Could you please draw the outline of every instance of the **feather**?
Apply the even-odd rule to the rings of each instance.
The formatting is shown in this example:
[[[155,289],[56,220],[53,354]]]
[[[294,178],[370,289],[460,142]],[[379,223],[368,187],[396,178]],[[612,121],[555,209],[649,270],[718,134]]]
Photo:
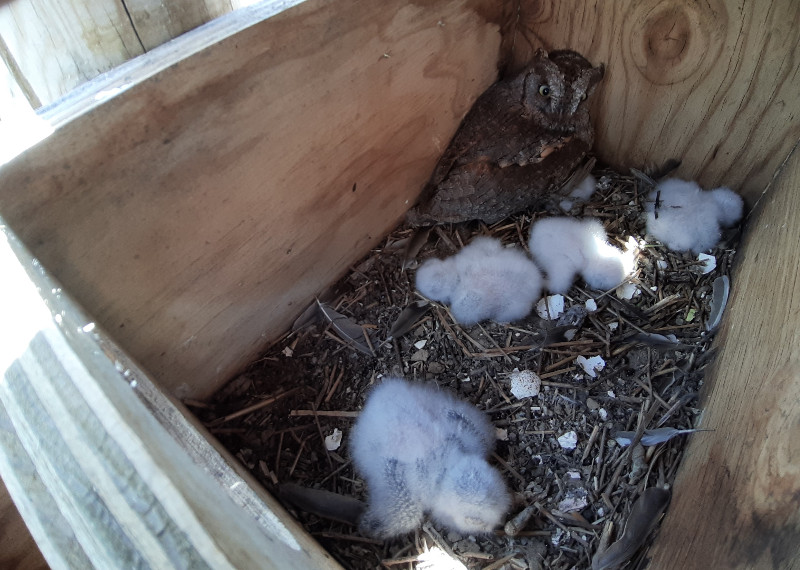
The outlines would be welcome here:
[[[680,343],[675,335],[669,335],[667,336],[656,333],[639,332],[632,336],[630,340],[646,345],[657,348],[661,348],[677,350],[689,348],[691,345]]]
[[[403,259],[401,267],[401,271],[409,267],[410,263],[414,260],[428,239],[431,231],[431,227],[425,227],[423,228],[417,229],[409,240],[403,254]]]
[[[374,346],[374,341],[371,337],[371,333],[345,316],[336,311],[328,305],[317,300],[317,304],[322,314],[330,323],[332,327],[340,338],[347,344],[368,355],[375,356],[372,346]],[[368,343],[367,341],[367,335],[370,335]]]
[[[620,539],[603,552],[598,552],[592,559],[592,570],[603,570],[621,565],[630,559],[643,544],[657,523],[668,504],[670,499],[670,494],[667,490],[655,487],[651,487],[644,491],[633,505],[625,525],[624,533]]]
[[[293,323],[291,330],[291,332],[295,332],[317,321],[319,317],[319,312],[318,301],[316,302],[312,302],[296,319]]]
[[[597,187],[597,181],[590,173],[574,187],[570,193],[569,196],[578,200],[585,201],[589,199],[595,191]]]
[[[363,502],[354,498],[337,494],[329,491],[307,488],[291,483],[284,483],[279,486],[278,490],[280,498],[301,510],[307,512],[354,526],[363,513],[365,506]]]
[[[416,301],[407,306],[399,315],[390,329],[387,341],[393,338],[398,338],[404,335],[413,328],[423,315],[427,313],[432,306],[426,301]]]
[[[712,297],[706,329],[710,331],[715,329],[719,324],[728,301],[730,290],[730,281],[728,276],[724,275],[715,279],[712,285]]]
[[[641,440],[642,445],[647,446],[651,446],[666,442],[678,435],[687,434],[702,431],[711,431],[702,429],[685,429],[681,430],[669,427],[650,429],[644,430]],[[615,433],[614,437],[619,445],[624,446],[630,445],[634,438],[636,432],[628,431],[619,431]]]

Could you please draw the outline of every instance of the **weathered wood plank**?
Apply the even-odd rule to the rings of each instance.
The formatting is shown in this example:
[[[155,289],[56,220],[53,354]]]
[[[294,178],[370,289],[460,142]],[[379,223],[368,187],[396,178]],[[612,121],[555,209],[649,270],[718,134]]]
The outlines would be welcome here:
[[[161,423],[170,407],[168,401],[154,389],[148,378],[113,345],[13,237],[4,231],[0,245],[0,265],[7,293],[0,298],[0,372],[0,474],[52,568],[335,568],[339,566],[271,499],[263,500],[252,491],[219,456],[199,432],[176,441]],[[147,396],[139,395],[139,385],[147,386]],[[194,447],[187,454],[187,441]]]
[[[125,5],[137,34],[143,45],[145,50],[150,50],[182,34],[233,10],[237,7],[238,2],[229,0],[186,0],[165,2],[161,0],[125,0]]]
[[[796,150],[748,223],[745,243],[738,253],[729,309],[716,344],[720,352],[704,387],[702,427],[716,430],[692,439],[675,483],[672,503],[652,551],[652,568],[800,568],[800,440],[797,436],[800,426],[800,336],[797,331],[800,314],[800,153]]]
[[[150,50],[233,10],[253,4],[255,0],[173,0],[169,2],[158,0],[90,0],[86,1],[14,0],[0,5],[0,57],[15,70],[14,81],[24,92],[34,108],[52,103],[83,83],[146,51]]]
[[[60,127],[52,136],[0,171],[0,211],[41,260],[112,335],[166,387],[182,396],[205,397],[251,359],[269,340],[283,333],[301,309],[394,226],[414,200],[441,152],[474,99],[496,78],[502,6],[492,1],[439,0],[421,5],[401,1],[343,0],[333,3],[311,0],[263,21],[241,21],[242,28],[204,49],[188,46],[191,55],[139,82],[133,66],[120,69],[133,86]],[[227,25],[227,15],[205,29]],[[165,47],[174,50],[183,37]]]
[[[48,567],[41,553],[14,504],[11,500],[5,485],[0,480],[0,568],[6,568],[20,570],[47,570]],[[0,419],[0,434],[4,429],[3,423]]]
[[[593,63],[606,62],[606,76],[594,99],[593,115],[596,125],[596,151],[602,159],[618,167],[639,167],[677,157],[684,161],[677,174],[699,180],[707,188],[726,184],[741,192],[752,206],[800,135],[800,3],[793,0],[774,0],[762,2],[661,0],[605,2],[595,0],[522,2],[515,48],[514,69],[530,59],[536,47],[543,46],[552,49],[568,47],[584,53]]]
[[[75,0],[68,2],[57,0],[16,0],[0,5],[0,36],[4,42],[3,59],[15,63],[38,103],[46,105],[81,84],[139,54],[144,51],[122,3],[117,0]]]

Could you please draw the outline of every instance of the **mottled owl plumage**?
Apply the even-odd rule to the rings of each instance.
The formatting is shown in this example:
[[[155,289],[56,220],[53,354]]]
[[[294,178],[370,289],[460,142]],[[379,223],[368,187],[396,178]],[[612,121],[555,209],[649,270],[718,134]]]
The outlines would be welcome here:
[[[498,81],[480,96],[467,115],[437,165],[415,208],[408,213],[408,221],[415,225],[456,222],[478,219],[492,223],[532,206],[563,185],[582,164],[593,143],[594,134],[589,115],[587,99],[604,75],[604,66],[593,67],[582,55],[570,50],[546,51],[538,50],[530,66],[512,79]]]

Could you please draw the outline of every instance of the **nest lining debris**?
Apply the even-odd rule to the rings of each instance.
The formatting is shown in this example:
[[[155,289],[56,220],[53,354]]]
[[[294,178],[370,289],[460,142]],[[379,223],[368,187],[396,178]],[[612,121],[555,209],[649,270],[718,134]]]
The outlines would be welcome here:
[[[353,526],[288,507],[309,531],[345,568],[425,568],[434,552],[445,551],[468,568],[588,568],[601,543],[619,538],[632,505],[646,487],[672,485],[688,437],[713,437],[713,433],[683,434],[653,446],[621,446],[614,438],[614,433],[666,427],[684,430],[696,427],[704,368],[711,362],[713,333],[705,330],[714,279],[730,273],[736,235],[713,250],[717,268],[704,275],[696,255],[672,252],[652,241],[644,245],[644,191],[634,177],[599,168],[593,173],[601,183],[590,201],[574,205],[571,215],[601,219],[612,241],[623,246],[631,235],[642,245],[633,279],[638,295],[621,300],[614,292],[589,291],[579,279],[566,296],[567,309],[593,299],[598,310],[588,313],[574,337],[565,338],[563,329],[535,314],[512,324],[484,322],[466,328],[456,324],[445,306],[434,304],[418,313],[408,333],[386,340],[401,311],[423,298],[414,290],[414,268],[426,258],[452,255],[477,235],[488,235],[525,248],[531,222],[543,216],[564,214],[557,210],[517,215],[489,227],[479,222],[437,227],[425,234],[403,226],[394,231],[319,300],[364,333],[361,342],[346,340],[316,306],[298,320],[297,325],[206,403],[187,402],[215,436],[276,496],[279,484],[289,482],[363,499],[367,491],[348,458],[347,437],[369,389],[384,374],[400,375],[412,380],[436,382],[486,412],[499,432],[492,462],[502,473],[515,500],[509,519],[524,510],[530,518],[513,537],[500,530],[491,535],[470,537],[439,530],[429,523],[411,535],[384,542],[361,536]],[[538,397],[519,399],[511,394],[509,377],[515,369],[534,371],[542,381]],[[605,366],[593,378],[576,363],[578,357],[602,357]],[[329,452],[323,442],[336,428],[345,434],[340,448]],[[641,551],[629,567],[641,567],[645,556]],[[569,438],[578,440],[573,450],[562,445]]]

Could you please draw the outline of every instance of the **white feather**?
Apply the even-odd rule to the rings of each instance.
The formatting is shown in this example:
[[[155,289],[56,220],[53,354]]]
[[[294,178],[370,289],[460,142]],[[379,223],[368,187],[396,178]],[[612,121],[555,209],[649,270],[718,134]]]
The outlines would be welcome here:
[[[509,322],[523,318],[528,315],[541,292],[542,282],[541,274],[535,264],[521,250],[503,247],[499,240],[486,237],[478,237],[454,256],[443,260],[438,260],[430,267],[431,261],[424,263],[417,272],[416,279],[417,289],[425,296],[451,305],[451,311],[455,320],[464,325],[471,325],[488,318],[500,322]]]
[[[573,188],[569,195],[570,197],[585,201],[591,197],[597,188],[597,180],[590,174]]]
[[[581,275],[590,287],[601,289],[610,289],[620,284],[633,269],[633,253],[622,252],[609,244],[606,232],[599,221],[592,219],[581,220],[567,217],[554,217],[538,220],[531,228],[529,247],[534,259],[547,275],[547,284],[550,291],[556,293],[564,293],[568,291],[577,275]]]
[[[743,205],[741,198],[730,189],[722,188],[707,192],[702,190],[697,183],[673,178],[662,181],[648,196],[646,207],[647,232],[673,250],[700,253],[713,247],[719,242],[721,235],[720,226],[732,225],[741,217]],[[656,199],[660,201],[656,210]]]
[[[485,461],[494,441],[494,429],[486,416],[475,407],[429,385],[411,383],[399,378],[387,378],[371,391],[353,429],[350,440],[351,454],[356,467],[366,481],[369,494],[369,505],[361,521],[362,531],[385,538],[409,532],[418,526],[426,511],[449,528],[463,532],[488,532],[498,524],[509,506],[509,498],[501,478]]]

